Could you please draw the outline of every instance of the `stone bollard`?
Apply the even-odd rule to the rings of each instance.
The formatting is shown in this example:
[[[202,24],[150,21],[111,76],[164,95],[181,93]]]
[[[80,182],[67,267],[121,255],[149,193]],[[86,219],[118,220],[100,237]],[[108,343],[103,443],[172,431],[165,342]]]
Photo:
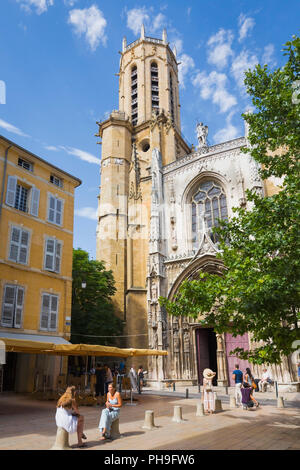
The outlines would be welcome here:
[[[177,423],[181,423],[183,422],[182,415],[182,407],[180,406],[174,406],[174,414],[172,420],[172,421]]]
[[[284,408],[284,402],[283,397],[278,397],[277,402],[277,408]]]
[[[196,417],[197,416],[205,416],[204,410],[204,406],[202,402],[198,402],[197,405]]]
[[[222,407],[222,403],[220,399],[216,399],[215,402],[215,412],[218,412],[223,411]]]
[[[116,420],[112,422],[110,435],[112,439],[116,439],[121,437],[121,435],[119,429],[119,419],[116,419]]]
[[[155,429],[154,418],[154,411],[152,410],[146,410],[145,413],[145,419],[144,424],[142,427],[143,429],[147,429],[150,430]]]
[[[234,396],[230,396],[230,408],[236,408],[236,398]]]
[[[69,434],[64,428],[58,427],[57,429],[56,440],[54,446],[50,449],[53,450],[71,450],[71,448],[69,445]]]

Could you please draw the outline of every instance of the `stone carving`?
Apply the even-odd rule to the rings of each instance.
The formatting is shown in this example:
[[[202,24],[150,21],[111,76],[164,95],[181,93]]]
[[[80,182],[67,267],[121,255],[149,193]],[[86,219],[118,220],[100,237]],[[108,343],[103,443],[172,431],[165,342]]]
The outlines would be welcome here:
[[[198,148],[200,149],[204,147],[207,147],[207,142],[208,126],[204,126],[202,122],[200,123],[198,123],[196,127],[197,133],[198,144]]]
[[[130,189],[129,194],[129,199],[133,199],[136,200],[141,199],[142,201],[142,195],[140,185],[140,163],[137,155],[136,146],[135,142],[133,143],[132,158],[130,171],[134,170],[135,174],[134,175],[134,181],[131,181]]]
[[[176,329],[173,334],[173,339],[174,353],[179,353],[180,351],[180,342],[179,333]]]
[[[189,353],[190,351],[190,336],[188,331],[185,331],[183,340],[184,344],[184,353]]]

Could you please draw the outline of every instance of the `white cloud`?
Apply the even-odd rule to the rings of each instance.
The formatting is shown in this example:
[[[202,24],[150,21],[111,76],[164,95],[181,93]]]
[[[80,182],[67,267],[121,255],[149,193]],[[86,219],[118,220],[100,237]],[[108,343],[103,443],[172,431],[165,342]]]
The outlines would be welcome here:
[[[239,42],[240,42],[247,37],[249,31],[254,28],[255,23],[254,19],[243,14],[242,13],[239,17],[238,22],[240,27],[239,32]]]
[[[127,27],[132,30],[135,35],[138,35],[140,31],[142,24],[147,22],[151,19],[150,18],[145,7],[141,7],[143,8],[136,8],[132,9],[127,12]]]
[[[75,215],[93,220],[97,220],[97,209],[95,209],[91,207],[83,207],[83,208],[75,210]]]
[[[69,7],[73,7],[78,0],[64,0],[64,4]]]
[[[226,90],[227,80],[228,82],[227,76],[223,73],[219,73],[213,70],[208,76],[206,72],[198,72],[194,78],[192,83],[196,87],[200,87],[200,95],[203,100],[212,99],[213,103],[219,106],[219,110],[221,113],[226,112],[231,108],[237,104],[237,99]]]
[[[18,3],[20,3],[22,8],[29,12],[31,12],[31,8],[35,8],[36,9],[36,13],[39,15],[47,11],[49,7],[54,5],[54,0],[17,0]]]
[[[0,120],[0,127],[4,129],[8,132],[16,134],[20,136],[26,137],[30,137],[30,136],[26,134],[18,128],[11,124],[1,119]]]
[[[253,55],[251,56],[249,51],[245,50],[244,50],[233,60],[231,68],[231,72],[234,77],[237,84],[241,89],[244,89],[244,81],[245,77],[244,73],[249,69],[253,69],[258,62],[257,56]]]
[[[134,8],[127,11],[127,26],[137,37],[140,33],[142,24],[144,24],[146,34],[154,34],[163,30],[167,25],[167,20],[166,16],[161,13],[159,13],[153,17],[152,8],[141,7],[139,8]]]
[[[178,67],[178,79],[180,84],[184,89],[185,87],[185,81],[186,77],[190,72],[190,71],[194,69],[195,65],[194,61],[192,57],[186,54],[182,54],[177,61],[181,64]]]
[[[218,143],[228,141],[236,138],[239,134],[239,129],[232,124],[232,118],[235,113],[235,111],[233,111],[227,116],[226,121],[227,126],[220,130],[215,134],[213,138],[215,143]]]
[[[95,51],[101,41],[105,46],[107,38],[105,34],[105,30],[107,22],[103,15],[102,11],[98,9],[97,5],[93,5],[89,8],[83,9],[82,10],[78,9],[71,10],[69,13],[68,23],[72,25],[76,34],[80,36],[84,34],[85,38],[89,45],[92,51]]]
[[[264,52],[262,58],[262,65],[267,64],[271,67],[275,67],[277,64],[276,60],[274,56],[275,49],[273,43],[272,45],[271,43],[264,47]]]
[[[230,30],[225,30],[221,28],[215,35],[211,36],[207,43],[208,49],[208,62],[214,65],[218,68],[221,69],[227,66],[228,60],[230,56],[233,56],[233,52],[231,47],[234,36]]]
[[[100,165],[100,159],[89,153],[76,148],[63,146],[59,146],[59,148],[63,150],[69,154],[77,157],[80,159],[89,163],[97,164]]]
[[[183,49],[183,41],[181,39],[177,38],[176,38],[171,41],[171,48],[173,49],[175,45],[176,49],[177,54],[181,54],[181,53]]]
[[[61,150],[59,148],[55,146],[50,146],[46,145],[44,146],[46,150],[53,151],[57,151]]]

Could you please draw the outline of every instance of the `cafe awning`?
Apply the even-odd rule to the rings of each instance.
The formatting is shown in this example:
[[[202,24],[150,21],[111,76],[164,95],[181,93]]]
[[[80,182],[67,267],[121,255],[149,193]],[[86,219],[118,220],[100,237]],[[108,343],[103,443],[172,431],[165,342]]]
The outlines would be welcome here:
[[[148,356],[157,356],[168,355],[167,351],[161,350],[142,349],[109,347],[104,345],[74,344],[58,344],[50,342],[26,340],[22,339],[2,337],[0,332],[0,341],[5,342],[5,350],[8,352],[14,352],[38,354],[45,354],[63,356],[110,356],[119,357]]]

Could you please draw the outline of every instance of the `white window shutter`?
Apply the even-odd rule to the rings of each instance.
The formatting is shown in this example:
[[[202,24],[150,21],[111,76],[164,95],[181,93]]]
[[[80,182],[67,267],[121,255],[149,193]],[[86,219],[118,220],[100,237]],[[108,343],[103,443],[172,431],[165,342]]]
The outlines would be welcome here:
[[[18,261],[23,264],[27,264],[28,253],[29,237],[29,232],[24,230],[22,230],[21,235],[20,248],[19,255],[19,259]]]
[[[7,327],[11,327],[13,326],[13,322],[15,303],[15,287],[13,286],[5,286],[4,292],[4,296],[2,312],[2,317],[1,322],[2,326]]]
[[[17,288],[16,299],[15,312],[15,316],[14,327],[17,328],[21,328],[22,322],[23,305],[24,301],[24,288],[18,286]]]
[[[48,294],[43,294],[42,297],[42,302],[41,321],[40,326],[41,330],[48,330],[48,324],[50,309],[50,295]]]
[[[47,238],[45,244],[45,269],[47,270],[54,271],[54,267],[55,249],[55,240],[51,238]]]
[[[32,191],[31,198],[31,205],[30,212],[32,216],[38,217],[39,207],[40,190],[37,188],[33,187],[31,191]]]
[[[12,207],[14,207],[15,203],[15,199],[17,183],[17,178],[14,176],[8,176],[7,187],[6,200],[6,204]]]
[[[21,237],[21,229],[20,229],[16,227],[12,227],[11,230],[11,236],[10,247],[9,260],[13,261],[18,262],[19,256],[19,252]]]
[[[48,216],[48,220],[51,222],[55,222],[55,217],[56,201],[55,197],[51,195],[49,195],[49,203]]]
[[[58,241],[56,241],[56,245],[55,260],[55,272],[59,273],[60,271],[61,261],[62,247],[62,243]]]
[[[58,307],[58,297],[54,295],[51,296],[51,301],[50,320],[50,325],[49,329],[53,331],[54,331],[57,329],[57,325]]]
[[[62,201],[58,199],[56,201],[56,221],[55,219],[56,224],[61,225],[62,223]]]

